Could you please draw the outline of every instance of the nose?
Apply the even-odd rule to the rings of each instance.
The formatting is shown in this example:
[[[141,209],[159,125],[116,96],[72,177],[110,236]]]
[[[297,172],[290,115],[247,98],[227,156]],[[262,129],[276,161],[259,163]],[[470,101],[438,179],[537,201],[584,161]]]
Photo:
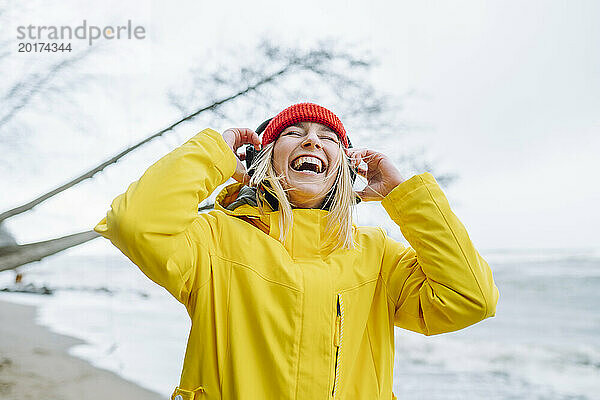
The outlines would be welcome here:
[[[308,132],[305,137],[302,143],[302,147],[305,148],[311,148],[320,149],[322,148],[322,144],[319,137],[318,136],[315,132]]]

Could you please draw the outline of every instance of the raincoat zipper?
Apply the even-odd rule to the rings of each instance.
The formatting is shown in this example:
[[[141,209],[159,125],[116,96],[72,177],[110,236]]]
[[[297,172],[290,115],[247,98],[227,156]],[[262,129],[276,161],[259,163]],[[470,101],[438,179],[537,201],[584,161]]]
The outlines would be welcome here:
[[[336,355],[335,362],[335,370],[333,386],[332,391],[332,399],[336,397],[341,366],[341,346],[343,338],[344,312],[344,308],[342,299],[341,294],[338,293],[337,298],[337,312],[335,324],[335,331],[334,342]]]

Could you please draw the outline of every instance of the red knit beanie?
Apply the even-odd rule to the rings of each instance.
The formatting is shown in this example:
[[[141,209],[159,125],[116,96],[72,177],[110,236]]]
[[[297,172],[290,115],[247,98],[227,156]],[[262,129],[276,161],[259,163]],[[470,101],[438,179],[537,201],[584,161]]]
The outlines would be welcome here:
[[[327,126],[333,130],[340,139],[343,145],[347,148],[349,144],[345,129],[339,118],[331,111],[321,106],[311,103],[300,103],[291,106],[285,109],[274,117],[269,123],[265,129],[262,138],[262,145],[264,146],[276,140],[284,129],[294,124],[302,122],[316,122]]]

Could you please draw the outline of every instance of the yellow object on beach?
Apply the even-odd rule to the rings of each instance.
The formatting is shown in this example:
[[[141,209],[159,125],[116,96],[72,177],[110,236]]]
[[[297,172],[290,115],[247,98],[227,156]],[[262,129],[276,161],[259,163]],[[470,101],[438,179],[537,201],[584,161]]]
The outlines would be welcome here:
[[[264,216],[252,205],[244,204],[232,211],[225,208],[236,198],[242,184],[229,185],[219,193],[214,211],[198,215],[198,204],[234,174],[236,157],[217,131],[205,129],[149,167],[143,176],[112,202],[111,208],[94,230],[110,240],[153,281],[164,287],[186,307],[192,322],[181,378],[172,398],[191,399],[272,399],[323,400],[332,398],[357,400],[392,399],[394,352],[394,326],[429,335],[458,330],[494,315],[499,295],[488,264],[475,249],[462,223],[451,210],[447,199],[431,173],[418,174],[400,184],[385,197],[381,204],[412,246],[406,247],[387,236],[382,228],[353,226],[358,248],[330,250],[325,229],[329,211],[318,209],[293,209],[293,225],[284,244],[279,241],[279,211],[266,210]]]

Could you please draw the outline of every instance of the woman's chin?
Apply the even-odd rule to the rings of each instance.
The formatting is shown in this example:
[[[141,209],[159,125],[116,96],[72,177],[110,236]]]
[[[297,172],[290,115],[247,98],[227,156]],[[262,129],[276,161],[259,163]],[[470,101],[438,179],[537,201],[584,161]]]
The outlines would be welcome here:
[[[287,192],[292,203],[297,205],[300,207],[305,204],[311,204],[313,209],[315,203],[321,204],[333,183],[328,185],[325,181],[325,173],[318,174],[313,172],[300,171],[290,170],[288,174],[286,182],[290,190]]]
[[[307,184],[294,185],[295,190],[288,191],[291,203],[298,207],[307,208],[313,208],[317,206],[322,203],[325,198],[327,191],[325,188],[317,189],[315,184],[311,185]],[[308,207],[304,207],[308,204]]]

